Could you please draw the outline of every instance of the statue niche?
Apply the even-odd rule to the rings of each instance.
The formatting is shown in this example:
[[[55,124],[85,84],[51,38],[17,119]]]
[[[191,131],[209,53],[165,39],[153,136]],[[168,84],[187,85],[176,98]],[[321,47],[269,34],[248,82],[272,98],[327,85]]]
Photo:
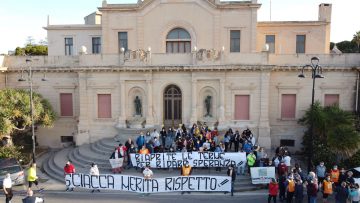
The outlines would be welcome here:
[[[211,108],[212,104],[211,106],[212,100],[212,96],[208,95],[204,101],[206,110],[205,115],[205,117],[212,117],[211,112]]]
[[[140,99],[139,96],[136,96],[134,101],[135,109],[135,116],[142,116],[142,104]]]

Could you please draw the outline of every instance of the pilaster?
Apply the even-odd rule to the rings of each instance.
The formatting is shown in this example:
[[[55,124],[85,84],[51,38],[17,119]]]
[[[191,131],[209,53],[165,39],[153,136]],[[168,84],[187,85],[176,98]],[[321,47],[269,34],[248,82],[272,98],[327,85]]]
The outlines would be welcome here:
[[[117,125],[117,128],[125,128],[126,126],[126,89],[125,91],[126,81],[124,80],[120,80],[120,114]]]
[[[191,112],[192,110],[190,122],[191,127],[193,123],[197,123],[197,99],[198,95],[197,94],[197,81],[194,75],[194,73],[192,73],[192,105]]]
[[[90,143],[89,116],[90,118],[88,99],[87,78],[87,73],[80,72],[79,74],[78,72],[79,94],[79,120],[77,129],[78,129],[77,133],[74,137],[75,143],[77,146],[81,145],[85,143]]]
[[[147,106],[146,123],[146,127],[150,127],[154,126],[153,109],[153,103],[152,82],[152,78],[146,80],[147,86]]]
[[[259,145],[267,149],[271,149],[271,138],[270,134],[269,115],[269,98],[270,78],[270,71],[266,70],[261,71],[260,82],[260,105],[259,110],[260,108],[259,127],[259,134],[258,141]]]

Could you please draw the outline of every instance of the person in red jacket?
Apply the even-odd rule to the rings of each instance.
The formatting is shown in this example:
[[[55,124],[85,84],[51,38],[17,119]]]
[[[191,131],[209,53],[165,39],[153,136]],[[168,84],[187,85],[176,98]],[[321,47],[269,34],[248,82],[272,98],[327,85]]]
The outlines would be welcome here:
[[[72,165],[70,161],[68,161],[64,167],[64,176],[66,176],[68,174],[74,174],[75,172],[75,168],[73,164]],[[73,191],[73,188],[71,188],[67,187],[66,190],[67,191]]]
[[[275,178],[272,178],[272,180],[269,184],[269,190],[268,203],[272,202],[271,201],[271,199],[273,199],[273,203],[276,203],[276,198],[278,193],[279,187],[279,186]]]

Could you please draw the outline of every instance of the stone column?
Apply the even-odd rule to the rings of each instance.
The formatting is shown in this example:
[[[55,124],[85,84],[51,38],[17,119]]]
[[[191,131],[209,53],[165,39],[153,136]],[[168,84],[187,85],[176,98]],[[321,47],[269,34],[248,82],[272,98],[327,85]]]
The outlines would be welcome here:
[[[150,127],[154,126],[153,109],[153,100],[152,85],[152,81],[149,79],[150,80],[146,80],[147,86],[147,107],[146,122],[146,126],[149,127]]]
[[[219,116],[219,123],[224,122],[225,120],[225,79],[220,79],[220,99]]]
[[[120,115],[118,121],[117,128],[125,128],[126,126],[126,96],[126,92],[125,88],[126,82],[125,80],[120,80]]]
[[[79,74],[78,72],[78,85],[79,97],[78,102],[79,100],[79,115],[78,120],[77,133],[74,138],[75,142],[77,146],[81,145],[85,143],[90,143],[90,130],[89,121],[90,117],[88,99],[87,77],[87,73],[80,72]]]
[[[197,96],[198,98],[197,91],[197,81],[194,77],[193,75],[192,80],[192,105],[191,109],[192,113],[191,112],[190,126],[194,125],[193,124],[193,123],[197,123]]]
[[[270,78],[270,71],[268,70],[263,70],[260,75],[260,97],[259,95],[260,101],[260,108],[259,106],[260,111],[259,126],[259,130],[258,141],[259,145],[269,150],[271,147],[270,127],[269,122],[269,98]]]

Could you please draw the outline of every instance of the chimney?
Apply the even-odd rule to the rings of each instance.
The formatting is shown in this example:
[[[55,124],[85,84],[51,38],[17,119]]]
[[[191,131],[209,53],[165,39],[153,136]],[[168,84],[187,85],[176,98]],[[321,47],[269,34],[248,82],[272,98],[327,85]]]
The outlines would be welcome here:
[[[331,22],[331,16],[332,8],[332,4],[326,3],[321,3],[319,6],[319,16],[318,20],[321,21],[327,22]]]

